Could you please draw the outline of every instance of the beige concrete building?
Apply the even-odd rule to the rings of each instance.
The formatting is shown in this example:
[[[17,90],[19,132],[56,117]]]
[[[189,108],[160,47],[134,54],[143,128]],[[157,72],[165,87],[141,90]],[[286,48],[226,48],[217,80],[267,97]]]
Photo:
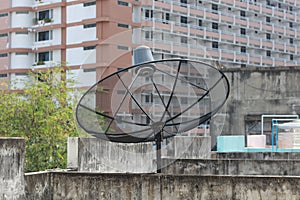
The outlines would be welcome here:
[[[300,2],[296,0],[239,0],[166,0],[162,1],[146,0],[139,1],[131,0],[35,0],[1,0],[0,5],[0,79],[5,80],[15,80],[26,78],[26,72],[30,69],[45,68],[55,66],[58,62],[69,66],[80,83],[80,87],[88,87],[104,76],[132,64],[132,49],[141,44],[145,44],[151,47],[156,59],[179,57],[186,57],[203,60],[222,67],[240,67],[291,66],[298,65],[300,61],[298,53],[299,49],[300,17]]]

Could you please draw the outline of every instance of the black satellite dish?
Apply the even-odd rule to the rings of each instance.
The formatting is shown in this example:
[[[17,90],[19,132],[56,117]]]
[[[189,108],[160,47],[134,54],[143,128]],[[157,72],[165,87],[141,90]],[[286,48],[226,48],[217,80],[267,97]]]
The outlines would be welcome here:
[[[136,64],[116,72],[102,79],[95,84],[83,95],[78,104],[76,110],[76,117],[79,124],[86,132],[95,137],[114,142],[125,143],[134,143],[155,141],[157,150],[157,172],[160,172],[161,162],[161,157],[160,153],[162,140],[192,129],[207,121],[223,106],[229,94],[229,82],[223,73],[210,65],[201,62],[184,59],[172,59],[153,61],[152,55],[150,49],[142,46],[136,49],[134,53],[134,59]]]

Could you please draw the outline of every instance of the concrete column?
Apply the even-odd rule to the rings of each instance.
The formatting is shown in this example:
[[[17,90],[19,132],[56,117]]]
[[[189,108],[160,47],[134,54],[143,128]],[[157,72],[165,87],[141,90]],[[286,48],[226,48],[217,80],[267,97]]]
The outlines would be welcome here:
[[[0,199],[6,200],[7,199],[15,199],[13,200],[21,199],[25,199],[25,191],[24,170],[25,148],[25,143],[24,139],[20,138],[0,138]]]

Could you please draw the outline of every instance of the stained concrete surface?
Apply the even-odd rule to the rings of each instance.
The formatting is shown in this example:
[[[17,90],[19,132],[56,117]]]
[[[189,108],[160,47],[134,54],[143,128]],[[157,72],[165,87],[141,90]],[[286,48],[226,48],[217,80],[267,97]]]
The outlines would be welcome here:
[[[296,176],[300,176],[300,160],[254,160],[246,159],[248,160],[232,159],[166,159],[166,158],[162,160],[163,166],[165,162],[166,163],[171,163],[162,169],[162,173],[167,174],[185,174],[208,175],[265,175],[269,175]]]
[[[79,199],[88,200],[92,199],[95,200],[99,199],[106,200],[163,200],[195,200],[199,199],[208,200],[226,200],[230,199],[247,200],[282,199],[295,200],[300,198],[300,177],[264,176],[231,176],[201,175],[174,175],[152,174],[110,174],[67,172],[44,172],[49,174],[44,181],[49,182],[51,190],[49,199],[60,200],[60,199],[69,200]],[[42,193],[33,183],[41,184],[40,179],[32,182],[32,187],[31,194],[36,193]],[[40,176],[32,176],[31,179],[36,178],[37,180]]]
[[[17,200],[20,199],[20,200],[25,198],[25,192],[24,169],[25,147],[25,141],[21,138],[0,138],[0,200],[7,200],[13,199]]]

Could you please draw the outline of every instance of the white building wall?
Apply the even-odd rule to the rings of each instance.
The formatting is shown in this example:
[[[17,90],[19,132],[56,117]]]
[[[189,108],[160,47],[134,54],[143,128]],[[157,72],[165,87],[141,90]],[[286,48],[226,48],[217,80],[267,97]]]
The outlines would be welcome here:
[[[53,62],[57,64],[59,64],[61,61],[61,50],[56,50],[54,51],[53,52]]]
[[[61,29],[53,29],[53,36],[52,43],[53,45],[57,45],[61,44],[62,40],[61,35]]]
[[[53,11],[53,23],[56,24],[61,24],[61,7],[57,8],[54,8]]]
[[[11,3],[12,7],[28,7],[26,6],[30,7],[29,6],[31,7],[34,3],[36,1],[32,0],[12,0]]]
[[[49,4],[62,2],[62,0],[45,0],[39,1],[31,0],[33,1],[33,5],[35,6],[39,6],[48,5]]]
[[[96,83],[96,71],[92,71],[86,72],[82,69],[76,69],[78,70],[73,70],[67,74],[67,78],[74,80],[75,80],[75,87],[79,87],[90,86]]]
[[[22,74],[11,74],[11,88],[18,89],[24,89],[24,82],[28,82],[29,80],[28,75]]]
[[[24,13],[18,13],[17,15],[17,12],[12,12],[11,17],[11,26],[12,28],[19,27],[24,28],[31,27],[33,22],[34,14],[32,12]]]
[[[74,65],[91,64],[96,63],[96,51],[94,50],[83,50],[83,47],[81,47],[77,48],[67,49],[67,61],[69,65]]]
[[[11,56],[11,68],[14,69],[23,69],[31,67],[33,58],[33,54],[32,53],[28,53],[28,55],[17,55],[17,53],[12,53]]]
[[[11,35],[11,48],[32,48],[33,44],[34,38],[32,33],[28,32],[28,34],[16,34],[14,31]]]
[[[73,44],[80,43],[84,41],[87,41],[96,40],[96,28],[83,28],[83,25],[79,26],[69,27],[67,29],[67,44]]]
[[[91,6],[84,7],[83,4],[78,4],[76,5],[68,6],[67,9],[67,22],[69,23],[81,21],[84,19],[96,18],[96,7],[95,5]]]

